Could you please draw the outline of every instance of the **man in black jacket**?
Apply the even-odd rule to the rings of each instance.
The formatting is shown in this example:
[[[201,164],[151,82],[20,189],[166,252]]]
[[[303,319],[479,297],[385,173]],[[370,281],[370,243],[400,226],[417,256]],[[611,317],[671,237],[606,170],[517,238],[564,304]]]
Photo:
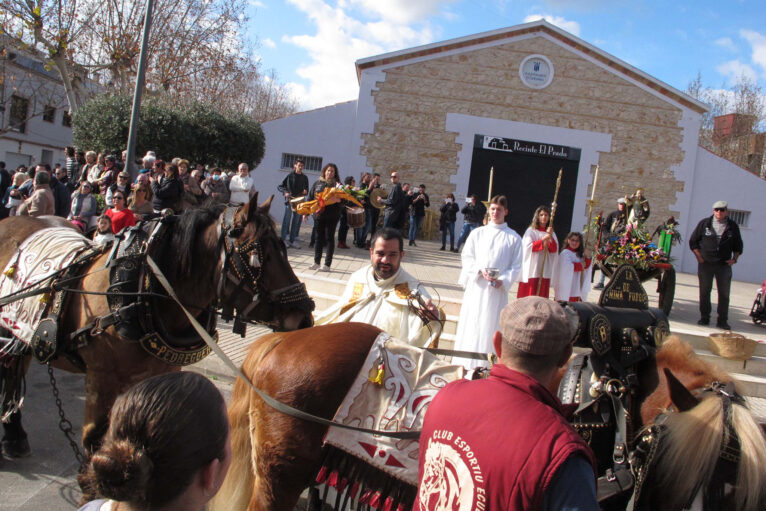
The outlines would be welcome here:
[[[391,179],[392,187],[386,199],[382,199],[378,196],[378,202],[385,205],[383,227],[390,227],[401,231],[403,224],[407,205],[405,193],[399,181],[398,173],[395,170],[391,175]]]
[[[743,250],[743,243],[738,225],[732,220],[728,218],[728,204],[724,201],[718,201],[713,204],[713,216],[701,220],[690,237],[689,245],[698,260],[699,302],[701,317],[697,324],[702,325],[708,325],[710,320],[711,308],[710,295],[714,276],[718,293],[717,320],[717,327],[727,330],[731,329],[728,323],[728,312],[730,289],[732,274],[731,266],[736,263]]]
[[[411,194],[411,207],[409,237],[409,246],[416,246],[415,240],[422,225],[425,214],[425,209],[430,207],[430,203],[429,198],[425,191],[426,188],[424,184],[420,184],[418,192]]]
[[[285,210],[282,223],[281,232],[281,238],[287,247],[300,248],[300,246],[296,239],[298,235],[302,218],[299,214],[291,209],[290,204],[291,199],[308,195],[309,183],[307,176],[303,174],[304,166],[304,161],[298,158],[293,165],[293,172],[287,175],[280,185],[278,186],[278,190],[284,194],[285,202]]]
[[[467,239],[472,230],[482,225],[486,212],[486,207],[478,200],[478,196],[475,194],[471,194],[468,202],[461,212],[464,216],[464,223],[460,235],[458,239],[457,246],[454,251],[458,252],[461,246]]]

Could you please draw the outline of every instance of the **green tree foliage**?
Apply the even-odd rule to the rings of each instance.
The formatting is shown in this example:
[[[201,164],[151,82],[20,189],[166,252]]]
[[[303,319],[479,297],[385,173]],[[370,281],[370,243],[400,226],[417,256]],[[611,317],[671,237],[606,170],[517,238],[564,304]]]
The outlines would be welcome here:
[[[246,162],[252,167],[260,162],[264,154],[265,138],[259,123],[251,118],[235,114],[227,115],[203,103],[194,103],[180,107],[170,106],[155,98],[149,98],[142,104],[137,142],[137,157],[151,150],[166,161],[178,156],[197,162],[234,169],[239,162]],[[87,102],[75,114],[73,120],[74,143],[79,149],[118,154],[124,148],[128,135],[131,101],[130,97],[117,95],[101,95]]]

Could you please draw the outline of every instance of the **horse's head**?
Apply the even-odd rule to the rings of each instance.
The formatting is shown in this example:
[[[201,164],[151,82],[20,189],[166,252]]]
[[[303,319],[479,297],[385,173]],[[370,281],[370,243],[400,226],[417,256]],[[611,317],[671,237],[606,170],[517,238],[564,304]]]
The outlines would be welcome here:
[[[268,213],[273,196],[258,207],[257,192],[248,204],[236,208],[229,208],[222,213],[221,230],[224,245],[220,248],[225,252],[225,261],[218,293],[225,312],[235,308],[240,318],[261,323],[279,331],[293,330],[313,326],[312,311],[315,305],[308,295],[304,284],[299,281],[288,262],[285,246],[277,234],[274,223]]]
[[[662,371],[669,398],[675,410],[666,412],[643,433],[639,442],[644,448],[640,450],[649,458],[644,460],[645,488],[638,497],[638,509],[723,509],[762,510],[766,504],[766,438],[731,381],[727,385],[717,381],[694,394],[666,366]]]

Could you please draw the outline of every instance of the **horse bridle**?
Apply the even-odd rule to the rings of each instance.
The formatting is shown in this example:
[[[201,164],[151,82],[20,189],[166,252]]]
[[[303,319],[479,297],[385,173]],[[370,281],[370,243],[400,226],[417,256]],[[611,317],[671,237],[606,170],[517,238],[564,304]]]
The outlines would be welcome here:
[[[710,480],[710,485],[704,498],[708,500],[703,509],[718,509],[724,494],[725,484],[735,484],[741,453],[741,446],[739,438],[732,424],[732,405],[747,407],[746,402],[742,396],[737,393],[732,382],[724,383],[714,381],[707,387],[701,390],[701,394],[715,394],[722,400],[722,410],[723,432],[721,450]],[[636,503],[641,499],[645,483],[666,428],[664,424],[669,412],[663,412],[637,437],[635,449],[631,454],[630,463],[636,477],[635,498]],[[684,508],[690,508],[694,499],[701,488],[697,488]]]
[[[222,269],[217,289],[217,297],[222,309],[222,318],[229,321],[233,316],[234,302],[240,291],[247,289],[252,294],[252,301],[242,310],[237,310],[237,323],[241,323],[240,315],[245,317],[263,302],[275,307],[282,308],[291,308],[311,312],[314,308],[314,303],[308,294],[304,283],[298,282],[269,292],[263,284],[263,251],[261,239],[257,236],[254,240],[239,244],[236,239],[242,234],[242,229],[234,226],[234,218],[239,207],[227,207],[222,214],[218,229],[218,242]],[[231,281],[235,286],[234,291],[225,298],[224,291],[227,281]]]

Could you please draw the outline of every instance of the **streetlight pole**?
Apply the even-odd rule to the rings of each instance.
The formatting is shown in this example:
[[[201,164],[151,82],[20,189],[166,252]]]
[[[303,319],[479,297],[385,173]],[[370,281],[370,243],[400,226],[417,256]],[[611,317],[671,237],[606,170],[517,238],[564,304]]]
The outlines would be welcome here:
[[[135,179],[134,164],[134,155],[136,148],[136,141],[138,130],[138,125],[140,114],[140,107],[145,79],[145,72],[147,53],[151,23],[153,4],[154,0],[147,0],[144,18],[144,22],[136,81],[135,89],[132,108],[127,146],[125,168],[131,174],[131,180]]]

